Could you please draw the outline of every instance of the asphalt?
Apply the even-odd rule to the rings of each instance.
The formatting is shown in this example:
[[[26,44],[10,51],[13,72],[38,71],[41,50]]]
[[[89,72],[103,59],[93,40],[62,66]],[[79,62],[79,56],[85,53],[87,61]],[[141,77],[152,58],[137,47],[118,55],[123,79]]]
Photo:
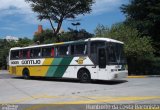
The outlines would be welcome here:
[[[53,79],[39,78],[35,78],[28,80],[8,74],[8,72],[6,71],[0,71],[0,104],[51,104],[49,105],[29,105],[27,109],[34,108],[35,110],[45,108],[51,106],[53,106],[57,108],[57,110],[61,108],[63,106],[59,106],[59,104],[65,104],[65,108],[67,108],[71,110],[71,108],[81,109],[86,107],[86,104],[160,104],[160,78],[158,77],[148,77],[138,78],[134,77],[130,78],[126,78],[125,80],[113,81],[92,81],[91,83],[83,84],[85,83],[80,83],[76,80],[70,79]],[[76,106],[78,105],[76,104],[82,104],[80,105]]]

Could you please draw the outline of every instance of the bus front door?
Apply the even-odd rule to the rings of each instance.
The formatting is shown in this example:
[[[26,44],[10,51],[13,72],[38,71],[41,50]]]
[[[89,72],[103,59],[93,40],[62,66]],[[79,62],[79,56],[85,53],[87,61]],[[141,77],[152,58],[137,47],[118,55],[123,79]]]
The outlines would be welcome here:
[[[98,72],[98,79],[104,79],[105,80],[107,75],[107,71],[106,66],[107,65],[106,58],[106,52],[105,48],[98,48],[98,67],[99,65],[98,69],[99,67]]]
[[[99,48],[98,51],[98,62],[99,68],[106,68],[106,53],[105,48]]]

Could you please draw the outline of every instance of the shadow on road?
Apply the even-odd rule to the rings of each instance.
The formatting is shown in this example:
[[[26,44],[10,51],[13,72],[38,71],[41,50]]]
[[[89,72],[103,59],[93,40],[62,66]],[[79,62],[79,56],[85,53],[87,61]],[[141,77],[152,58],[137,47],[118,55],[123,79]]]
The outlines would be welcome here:
[[[6,74],[0,74],[0,79],[10,79],[16,76],[9,74],[4,73]]]
[[[75,79],[65,78],[54,78],[40,77],[32,77],[29,79],[28,80],[44,81],[48,81],[61,82],[76,83],[80,83],[79,80]],[[123,83],[128,82],[127,80],[111,80],[107,81],[101,80],[93,80],[89,83],[87,84],[93,84],[108,85],[115,85]],[[3,73],[5,74],[0,74],[0,79],[21,79],[26,80],[22,78],[24,77],[19,77],[9,74]]]
[[[50,81],[57,82],[61,82],[76,83],[80,83],[79,80],[75,79],[67,78],[54,78],[40,77],[30,77],[32,78],[26,80],[29,80],[44,81]],[[89,83],[86,84],[93,84],[108,85],[115,85],[128,82],[127,80],[111,80],[107,81],[103,80],[93,80]],[[18,79],[22,79],[24,78],[22,77],[13,77],[11,78]],[[27,79],[24,79],[25,80]]]
[[[96,84],[110,85],[115,85],[128,82],[127,80],[111,80],[107,81],[101,80],[96,80],[91,83]]]

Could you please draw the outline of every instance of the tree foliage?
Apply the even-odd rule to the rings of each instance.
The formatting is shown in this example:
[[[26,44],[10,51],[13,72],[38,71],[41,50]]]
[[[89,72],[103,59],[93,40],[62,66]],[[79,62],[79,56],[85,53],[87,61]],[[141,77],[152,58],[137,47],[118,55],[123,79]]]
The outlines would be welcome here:
[[[69,31],[62,34],[60,38],[60,40],[64,42],[69,41],[73,41],[83,39],[87,39],[93,37],[94,35],[88,32],[84,29],[81,29],[77,31],[78,30],[70,29],[69,27]]]
[[[153,54],[154,50],[151,44],[152,43],[152,39],[151,41],[150,37],[144,36],[142,37],[138,30],[137,30],[133,28],[120,23],[121,24],[116,24],[114,25],[110,28],[106,27],[108,26],[98,25],[98,26],[95,31],[95,33],[97,37],[105,37],[114,39],[122,41],[125,43],[125,52],[128,58],[129,57],[136,57],[134,58],[139,57],[144,58],[144,56],[151,55]]]
[[[33,41],[32,40],[27,38],[27,37],[23,38],[19,38],[18,42],[15,42],[15,46],[19,47],[23,47],[28,46],[33,44]]]
[[[39,41],[41,45],[42,44],[46,44],[50,43],[57,42],[57,40],[54,36],[52,30],[47,29],[45,30],[40,34],[38,34],[34,35],[33,40],[35,42]]]
[[[160,30],[159,32],[160,26],[160,0],[131,0],[129,4],[125,5],[124,4],[121,8],[122,12],[126,15],[127,19],[125,22],[126,22],[126,24],[130,25],[135,28],[144,35],[147,36],[151,36],[154,45],[157,50],[156,53],[160,55],[160,48],[159,50],[160,44]]]
[[[154,49],[152,46],[152,42],[151,38],[147,36],[143,36],[138,30],[132,27],[126,25],[122,23],[119,24],[116,24],[114,25],[110,28],[107,27],[102,25],[98,25],[98,26],[95,31],[97,37],[105,37],[114,39],[125,42],[124,43],[124,47],[127,59],[129,74],[148,74],[147,70],[148,71],[150,71],[152,65],[152,74],[153,70],[158,70],[153,68],[156,68],[151,64],[153,61],[152,62],[154,55],[153,56]]]
[[[0,39],[0,68],[3,67],[1,68],[6,69],[7,64],[6,60],[9,54],[9,52],[10,48],[15,47],[19,47],[30,46],[28,45],[32,44],[32,40],[31,40],[27,38],[21,38],[17,41],[8,41],[4,39]]]
[[[63,20],[70,18],[72,19],[76,17],[77,15],[82,14],[90,13],[91,11],[91,7],[94,2],[94,0],[26,0],[26,2],[29,2],[31,4],[32,10],[38,14],[38,19],[41,20],[45,19],[50,21],[50,23],[54,33],[56,36],[61,28]],[[56,29],[54,26],[53,26],[53,22],[57,23]]]
[[[84,29],[80,29],[79,31],[71,29],[70,28],[68,32],[64,32],[59,35],[59,41],[61,42],[72,41],[76,40],[85,39],[93,37],[93,34],[92,34],[88,32]],[[40,34],[35,35],[33,39],[34,43],[35,42],[39,41],[41,43],[39,44],[44,44],[57,42],[57,40],[54,36],[53,38],[52,30],[46,29],[48,30],[45,30]]]
[[[107,32],[108,34],[109,28],[108,27],[100,24],[99,23],[95,30],[95,35],[98,37],[104,36]]]

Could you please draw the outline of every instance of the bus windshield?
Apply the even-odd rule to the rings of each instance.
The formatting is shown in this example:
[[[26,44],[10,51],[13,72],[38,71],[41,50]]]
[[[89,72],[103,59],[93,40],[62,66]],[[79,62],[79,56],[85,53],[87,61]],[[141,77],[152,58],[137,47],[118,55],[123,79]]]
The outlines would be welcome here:
[[[126,62],[124,51],[124,45],[123,44],[115,43],[111,42],[111,44],[110,42],[106,48],[107,52],[108,62],[110,64],[125,64]]]

